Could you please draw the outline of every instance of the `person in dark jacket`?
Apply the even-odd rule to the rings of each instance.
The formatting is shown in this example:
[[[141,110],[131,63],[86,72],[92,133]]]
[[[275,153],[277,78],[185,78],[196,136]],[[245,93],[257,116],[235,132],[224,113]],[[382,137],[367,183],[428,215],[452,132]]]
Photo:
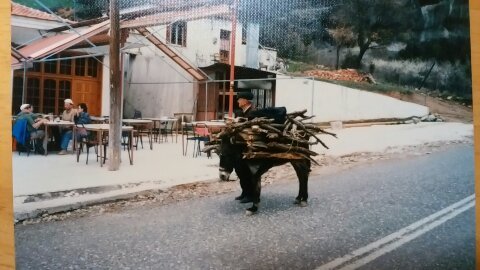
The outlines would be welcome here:
[[[78,108],[75,112],[74,118],[73,119],[75,123],[75,124],[80,125],[85,124],[89,124],[91,123],[91,119],[89,114],[88,113],[88,109],[86,104],[81,102],[78,106]],[[72,132],[73,131],[69,130],[62,135],[61,144],[61,151],[57,154],[62,155],[67,154],[67,150],[69,142],[72,138],[73,137]],[[77,141],[84,137],[88,135],[86,130],[82,128],[78,128],[77,131],[76,137]]]
[[[237,101],[240,108],[241,109],[237,111],[235,115],[237,117],[241,117],[248,118],[250,117],[250,113],[255,110],[251,101],[254,97],[252,93],[250,92],[238,92],[237,95]]]
[[[240,108],[234,116],[239,117],[249,118],[251,113],[256,110],[255,109],[251,101],[253,98],[253,94],[250,92],[237,92],[237,101]],[[241,203],[245,203],[252,202],[253,194],[253,184],[244,180],[250,177],[240,177],[240,184],[242,191],[241,195],[235,197],[235,200],[239,200]],[[245,164],[239,160],[244,158],[240,155],[235,157],[236,163],[239,164]],[[245,168],[236,172],[237,174],[247,172],[250,168]]]
[[[17,116],[17,120],[24,119],[27,121],[26,127],[31,140],[36,140],[35,146],[36,146],[35,151],[40,154],[44,154],[43,143],[43,139],[46,133],[40,127],[46,122],[48,122],[48,120],[40,117],[36,114],[33,113],[33,106],[30,104],[22,104],[20,107],[21,112]]]

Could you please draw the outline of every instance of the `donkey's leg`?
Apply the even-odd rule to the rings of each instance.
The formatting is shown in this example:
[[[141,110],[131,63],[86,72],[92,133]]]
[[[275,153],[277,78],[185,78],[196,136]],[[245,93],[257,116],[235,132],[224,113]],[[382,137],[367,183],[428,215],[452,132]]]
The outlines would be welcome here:
[[[261,189],[261,176],[266,172],[272,167],[271,164],[267,163],[268,164],[259,164],[261,165],[256,164],[256,165],[253,164],[249,167],[252,169],[253,175],[251,178],[251,182],[250,182],[252,190],[252,203],[253,201],[252,207],[251,207],[246,210],[246,214],[249,215],[256,213],[258,210],[259,205],[260,201]]]
[[[298,204],[301,206],[305,206],[307,205],[308,195],[308,178],[311,164],[309,160],[305,159],[306,160],[292,161],[291,163],[297,175],[299,182],[299,191],[298,195],[295,200],[294,204]]]

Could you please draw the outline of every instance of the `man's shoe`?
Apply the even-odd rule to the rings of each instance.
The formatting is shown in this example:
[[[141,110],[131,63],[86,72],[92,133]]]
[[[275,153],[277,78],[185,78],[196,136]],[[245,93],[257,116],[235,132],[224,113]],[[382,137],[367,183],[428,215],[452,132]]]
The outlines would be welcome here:
[[[242,203],[248,203],[253,202],[253,199],[249,197],[245,197],[241,199],[240,202],[240,203],[244,204]]]
[[[66,155],[67,153],[67,151],[65,150],[60,150],[62,151],[58,152],[58,155]]]

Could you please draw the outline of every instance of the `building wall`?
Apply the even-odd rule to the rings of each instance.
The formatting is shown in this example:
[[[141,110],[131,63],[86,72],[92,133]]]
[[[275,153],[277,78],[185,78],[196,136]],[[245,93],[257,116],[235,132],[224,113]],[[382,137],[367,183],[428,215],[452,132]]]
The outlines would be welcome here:
[[[429,113],[428,107],[402,101],[383,95],[355,89],[318,81],[314,81],[312,88],[312,79],[291,79],[285,76],[277,76],[275,104],[278,106],[285,106],[289,112],[306,109],[308,115],[315,115],[314,122],[321,122],[357,120],[367,120],[387,118],[405,118],[413,116],[423,116]]]
[[[184,70],[177,70],[176,64],[167,57],[158,55],[158,50],[146,47],[140,49],[140,54],[128,56],[129,60],[124,61],[128,66],[128,71],[125,78],[124,97],[124,116],[128,118],[132,116],[134,109],[140,110],[143,117],[154,117],[173,116],[174,113],[182,112],[191,113],[195,112],[195,104],[198,85]]]
[[[195,66],[202,67],[208,66],[214,64],[215,55],[219,53],[220,49],[220,31],[223,30],[231,31],[232,27],[229,21],[209,19],[200,19],[202,20],[190,21],[187,22],[187,36],[186,47],[169,44],[170,48],[174,50]],[[247,49],[245,44],[242,44],[242,24],[237,24],[236,37],[235,66],[246,66],[247,62]],[[272,70],[276,62],[276,51],[272,49],[260,49],[258,62],[268,63],[269,70]],[[156,35],[161,41],[165,41],[166,37],[167,25],[152,26],[148,29]],[[266,61],[267,55],[270,60]]]

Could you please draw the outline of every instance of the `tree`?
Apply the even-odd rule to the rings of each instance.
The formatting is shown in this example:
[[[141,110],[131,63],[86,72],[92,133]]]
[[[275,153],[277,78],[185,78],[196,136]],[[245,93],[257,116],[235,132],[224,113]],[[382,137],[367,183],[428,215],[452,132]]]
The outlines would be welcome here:
[[[356,68],[360,68],[362,59],[366,52],[373,44],[378,45],[387,44],[401,37],[401,33],[413,27],[417,27],[419,22],[422,22],[420,17],[417,21],[418,9],[408,0],[344,0],[336,7],[336,11],[332,13],[331,20],[335,29],[340,28],[351,29],[356,44],[359,48],[359,52],[352,63],[352,67]]]
[[[75,16],[77,20],[80,19],[84,19],[82,20],[97,18],[101,17],[103,13],[107,11],[109,2],[108,0],[74,0]]]
[[[338,71],[339,67],[339,62],[340,50],[344,47],[350,47],[354,45],[355,44],[355,40],[353,32],[351,28],[345,27],[338,27],[334,29],[327,29],[327,30],[331,37],[334,41],[336,46],[336,68]]]

